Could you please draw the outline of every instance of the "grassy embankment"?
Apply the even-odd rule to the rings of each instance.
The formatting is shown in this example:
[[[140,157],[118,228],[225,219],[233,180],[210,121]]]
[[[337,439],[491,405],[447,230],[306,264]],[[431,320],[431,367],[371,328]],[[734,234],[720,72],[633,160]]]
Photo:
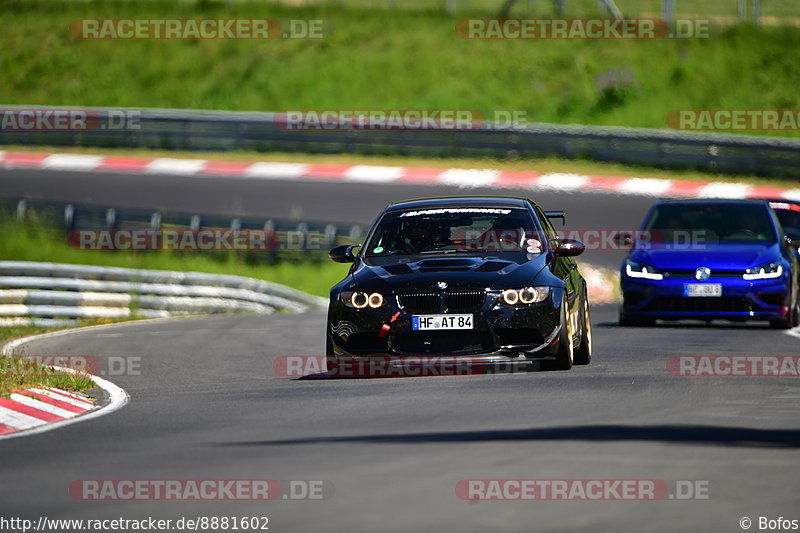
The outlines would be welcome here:
[[[795,51],[800,48],[800,28],[789,26],[735,26],[716,29],[712,39],[643,41],[621,40],[463,40],[453,30],[457,18],[495,15],[494,10],[472,8],[450,17],[436,1],[429,10],[369,9],[331,2],[303,8],[262,2],[174,2],[170,1],[64,2],[49,0],[12,0],[4,2],[0,15],[5,49],[0,59],[4,79],[0,87],[0,104],[23,104],[195,108],[240,110],[325,109],[477,109],[489,114],[496,110],[523,110],[530,121],[664,128],[669,110],[716,108],[772,109],[800,107],[800,76]],[[68,33],[70,22],[81,17],[187,18],[220,17],[325,19],[334,29],[322,40],[76,40]]]

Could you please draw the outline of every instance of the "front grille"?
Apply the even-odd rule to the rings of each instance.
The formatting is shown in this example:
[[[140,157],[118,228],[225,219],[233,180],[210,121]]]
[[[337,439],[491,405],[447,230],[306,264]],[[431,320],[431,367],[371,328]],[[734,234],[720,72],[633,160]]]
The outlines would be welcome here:
[[[440,298],[438,293],[410,293],[398,295],[398,301],[401,307],[405,310],[412,313],[438,313],[440,310]]]
[[[346,346],[348,352],[355,355],[364,355],[372,353],[387,353],[387,342],[385,338],[379,337],[376,333],[368,332],[359,332],[350,335],[347,341]]]
[[[543,343],[544,339],[541,333],[538,329],[530,328],[500,328],[495,330],[495,333],[498,338],[499,344],[503,346],[516,345],[539,345]]]
[[[485,291],[454,291],[445,293],[444,297],[446,310],[451,313],[469,313],[478,310],[484,303],[486,296]]]
[[[494,343],[491,333],[487,331],[462,331],[401,332],[394,336],[394,350],[404,353],[415,355],[436,354],[440,355],[466,353],[481,353],[493,350]]]
[[[481,308],[486,298],[486,292],[482,290],[455,290],[438,293],[408,293],[398,295],[398,301],[401,307],[408,312],[417,314],[430,313],[471,313]]]
[[[711,274],[709,279],[720,278],[741,278],[745,271],[715,270],[711,269]],[[688,278],[695,279],[696,270],[668,270],[664,271],[664,274],[671,278]]]
[[[746,298],[736,297],[659,297],[654,299],[648,306],[647,311],[668,312],[705,312],[709,313],[722,312],[747,312],[752,310],[752,305]]]

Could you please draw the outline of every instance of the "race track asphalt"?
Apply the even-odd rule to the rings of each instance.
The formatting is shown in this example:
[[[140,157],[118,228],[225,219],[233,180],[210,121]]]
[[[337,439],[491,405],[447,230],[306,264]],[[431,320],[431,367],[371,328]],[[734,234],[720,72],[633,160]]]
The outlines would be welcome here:
[[[536,372],[471,376],[362,379],[295,379],[277,375],[272,364],[281,355],[320,355],[323,351],[324,315],[229,316],[129,323],[78,331],[32,342],[22,348],[29,355],[91,355],[103,362],[112,357],[139,363],[142,371],[107,377],[130,393],[131,403],[113,414],[41,434],[0,441],[2,515],[32,518],[174,518],[206,516],[268,516],[270,531],[322,532],[441,531],[636,531],[741,531],[738,520],[747,515],[757,524],[758,517],[800,519],[798,508],[800,428],[797,412],[800,388],[796,377],[677,377],[667,372],[667,360],[674,355],[797,355],[800,339],[759,325],[661,325],[651,328],[617,327],[615,306],[593,308],[595,361],[567,372]],[[441,187],[323,184],[214,180],[152,176],[123,188],[120,177],[16,170],[0,172],[2,195],[36,194],[62,200],[82,192],[99,204],[124,202],[135,208],[156,197],[165,207],[275,215],[295,202],[312,218],[349,217],[347,221],[367,222],[388,200],[455,192]],[[80,502],[69,495],[69,484],[81,479],[239,479],[326,480],[330,497],[322,500],[255,502]],[[467,502],[456,497],[456,482],[466,479],[643,479],[696,481],[709,487],[709,499],[632,502]],[[571,227],[635,227],[651,199],[605,195],[537,193],[536,199],[548,209],[567,208]],[[612,252],[595,252],[600,261],[619,264]]]

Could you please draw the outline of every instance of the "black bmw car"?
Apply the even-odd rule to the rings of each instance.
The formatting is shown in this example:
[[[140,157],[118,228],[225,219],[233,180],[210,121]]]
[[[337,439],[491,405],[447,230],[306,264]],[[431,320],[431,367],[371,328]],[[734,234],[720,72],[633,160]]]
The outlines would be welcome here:
[[[588,364],[591,359],[591,330],[586,283],[572,258],[585,250],[579,241],[558,238],[549,218],[564,218],[564,211],[544,211],[530,199],[498,197],[448,197],[404,201],[387,206],[368,232],[363,244],[338,246],[329,252],[332,261],[353,263],[346,278],[331,289],[326,335],[328,373],[334,372],[345,359],[396,356],[470,356],[521,360],[541,358],[543,367],[569,370],[573,364]]]

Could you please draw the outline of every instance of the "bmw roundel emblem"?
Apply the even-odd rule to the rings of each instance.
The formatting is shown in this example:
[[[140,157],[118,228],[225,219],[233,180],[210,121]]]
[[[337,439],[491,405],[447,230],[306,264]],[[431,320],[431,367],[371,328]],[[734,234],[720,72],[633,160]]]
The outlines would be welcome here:
[[[442,289],[446,289],[448,286],[449,285],[445,282],[441,281],[436,283],[437,288]]]
[[[695,274],[695,278],[699,281],[704,281],[709,279],[711,274],[711,270],[707,267],[701,266],[696,269]]]

